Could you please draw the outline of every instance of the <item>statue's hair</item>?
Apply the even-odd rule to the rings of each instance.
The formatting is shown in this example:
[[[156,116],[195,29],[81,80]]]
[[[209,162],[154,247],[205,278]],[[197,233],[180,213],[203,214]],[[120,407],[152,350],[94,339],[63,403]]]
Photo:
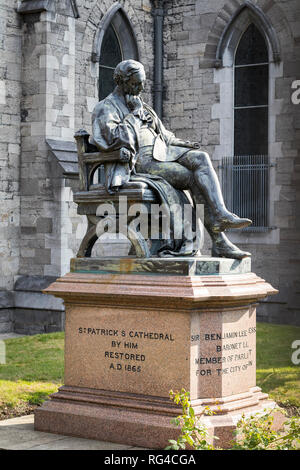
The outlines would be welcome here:
[[[125,60],[119,63],[116,67],[114,71],[113,78],[115,82],[117,85],[122,82],[129,80],[130,76],[144,69],[143,65],[139,62],[131,59],[127,60]]]

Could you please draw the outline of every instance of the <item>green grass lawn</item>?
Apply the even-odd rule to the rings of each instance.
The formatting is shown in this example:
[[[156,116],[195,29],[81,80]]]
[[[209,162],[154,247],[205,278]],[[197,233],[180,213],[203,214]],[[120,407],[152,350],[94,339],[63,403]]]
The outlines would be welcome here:
[[[64,362],[63,358],[64,344],[64,333],[53,333],[52,334],[38,335],[6,340],[6,364],[0,364],[0,419],[19,414],[25,414],[32,411],[33,407],[42,403],[50,393],[54,393],[63,382]],[[300,365],[293,365],[291,361],[292,350],[291,345],[294,340],[300,340],[300,327],[258,323],[257,328],[257,384],[274,399],[279,403],[296,408],[300,411]]]
[[[40,404],[46,399],[49,394],[54,393],[63,382],[64,366],[64,333],[53,333],[49,334],[30,336],[5,340],[6,350],[6,364],[0,364],[0,419],[14,415],[20,415],[32,411],[34,406]]]
[[[294,365],[291,360],[291,356],[295,351],[291,346],[295,340],[300,340],[300,327],[281,325],[277,325],[262,323],[257,323],[257,385],[261,387],[264,392],[269,393],[270,397],[279,403],[286,406],[290,405],[296,407],[300,410],[300,365]]]

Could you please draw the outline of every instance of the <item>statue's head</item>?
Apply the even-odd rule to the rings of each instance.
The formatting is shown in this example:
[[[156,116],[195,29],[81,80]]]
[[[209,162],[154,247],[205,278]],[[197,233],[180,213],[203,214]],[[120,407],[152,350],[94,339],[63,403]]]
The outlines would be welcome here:
[[[115,68],[113,77],[115,82],[124,94],[134,95],[134,96],[138,95],[142,92],[144,88],[144,84],[146,79],[145,72],[143,65],[139,62],[130,59],[120,62]]]

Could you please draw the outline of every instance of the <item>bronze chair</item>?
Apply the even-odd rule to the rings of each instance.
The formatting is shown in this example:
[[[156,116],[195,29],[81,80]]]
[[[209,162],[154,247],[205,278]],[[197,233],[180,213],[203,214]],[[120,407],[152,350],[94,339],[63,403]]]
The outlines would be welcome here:
[[[119,191],[113,193],[108,191],[106,182],[109,166],[117,162],[124,163],[128,162],[128,155],[129,151],[125,148],[121,148],[113,152],[99,152],[97,148],[89,142],[89,134],[84,130],[80,130],[74,136],[76,140],[77,144],[79,171],[79,191],[74,194],[74,200],[78,205],[77,213],[81,215],[86,215],[88,223],[87,231],[82,241],[76,257],[91,257],[93,247],[99,237],[107,230],[111,231],[111,227],[116,227],[118,234],[119,230],[120,215],[127,216],[127,237],[131,244],[130,255],[143,258],[148,258],[152,255],[154,247],[151,248],[151,242],[143,237],[141,232],[138,227],[133,222],[137,215],[129,216],[130,208],[137,203],[141,203],[147,207],[150,215],[150,203],[159,203],[155,193],[144,182],[130,181],[122,186]],[[101,204],[103,209],[108,208],[108,213],[103,214],[99,214],[99,207]],[[126,200],[124,206],[119,203]],[[97,177],[98,181],[94,181]]]

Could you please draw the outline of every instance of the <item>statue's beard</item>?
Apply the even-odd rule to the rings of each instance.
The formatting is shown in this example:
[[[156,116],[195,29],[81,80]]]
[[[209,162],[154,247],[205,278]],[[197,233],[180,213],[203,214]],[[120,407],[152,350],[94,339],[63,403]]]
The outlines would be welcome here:
[[[139,96],[140,96],[141,93],[142,92],[134,88],[130,87],[126,88],[124,88],[124,95]]]
[[[123,94],[126,95],[136,96],[140,96],[140,95],[142,91],[137,87],[132,86],[125,84],[123,84],[122,88],[123,90]]]

